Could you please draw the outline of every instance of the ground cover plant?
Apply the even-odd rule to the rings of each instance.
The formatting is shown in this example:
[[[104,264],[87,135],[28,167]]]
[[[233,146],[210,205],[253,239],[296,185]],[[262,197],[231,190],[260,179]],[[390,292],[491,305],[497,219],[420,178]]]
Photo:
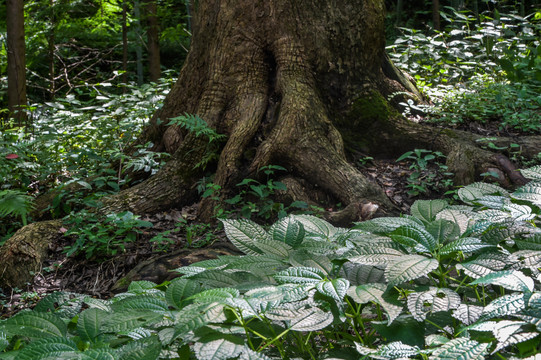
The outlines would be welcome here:
[[[395,64],[414,76],[418,85],[436,106],[434,107],[415,106],[413,101],[404,104],[409,114],[419,114],[419,110],[429,115],[425,120],[451,126],[462,126],[473,122],[502,131],[536,133],[540,132],[541,84],[541,65],[540,38],[541,26],[539,13],[525,17],[514,14],[501,14],[496,11],[489,15],[480,13],[479,17],[468,11],[457,12],[454,8],[446,7],[441,14],[445,23],[445,30],[431,33],[407,28],[401,29],[402,33],[388,49]]]
[[[158,84],[148,84],[142,87],[126,86],[127,93],[117,93],[119,89],[111,84],[104,84],[90,88],[81,96],[70,95],[65,98],[43,104],[36,104],[31,107],[32,126],[23,127],[6,127],[0,131],[0,176],[3,180],[0,196],[0,218],[5,217],[0,233],[0,244],[10,237],[13,232],[26,222],[32,201],[28,198],[24,201],[8,201],[26,194],[37,196],[59,187],[65,187],[72,183],[78,183],[80,191],[74,193],[62,192],[53,201],[51,211],[55,217],[60,217],[89,205],[94,205],[101,196],[116,192],[131,181],[127,175],[130,170],[154,173],[166,155],[146,150],[152,144],[143,144],[130,156],[123,153],[126,148],[135,138],[152,112],[160,107],[172,80],[170,76]],[[109,166],[113,163],[119,163],[118,171]],[[15,192],[22,194],[14,198]],[[86,97],[90,100],[79,100]]]
[[[247,219],[222,221],[228,238],[245,255],[220,257],[177,269],[182,276],[170,282],[157,284],[146,281],[132,283],[127,291],[109,300],[99,300],[73,293],[55,293],[40,301],[33,310],[23,311],[0,323],[2,351],[0,358],[13,359],[73,358],[88,359],[156,359],[160,358],[241,359],[303,358],[308,359],[357,359],[362,357],[375,359],[422,358],[436,359],[531,358],[539,351],[541,285],[539,278],[541,233],[538,228],[541,202],[541,166],[521,171],[531,182],[511,193],[496,185],[475,183],[461,189],[458,194],[464,205],[449,205],[445,200],[418,200],[412,207],[411,215],[375,219],[358,223],[350,229],[336,227],[311,215],[289,215],[267,228]]]

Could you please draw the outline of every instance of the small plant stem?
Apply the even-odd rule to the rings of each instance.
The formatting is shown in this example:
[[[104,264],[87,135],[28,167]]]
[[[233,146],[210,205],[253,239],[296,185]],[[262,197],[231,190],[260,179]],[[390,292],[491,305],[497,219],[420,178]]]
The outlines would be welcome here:
[[[252,350],[256,350],[251,340],[249,333],[253,331],[247,327],[247,323],[245,322],[243,317],[238,313],[238,309],[230,308],[237,319],[243,328],[245,332],[248,344]],[[262,338],[266,340],[265,336]],[[256,335],[260,336],[259,334]]]
[[[271,341],[266,344],[262,347],[261,347],[256,351],[261,351],[263,350],[274,343],[278,340],[283,336],[287,334],[290,330],[289,328],[288,328],[281,333]]]

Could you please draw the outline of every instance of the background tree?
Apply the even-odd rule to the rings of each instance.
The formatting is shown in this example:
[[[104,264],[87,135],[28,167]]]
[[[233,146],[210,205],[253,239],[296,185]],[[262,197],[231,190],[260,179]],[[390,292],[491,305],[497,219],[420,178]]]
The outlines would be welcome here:
[[[161,75],[160,51],[159,42],[159,27],[157,13],[157,4],[155,0],[146,0],[143,5],[147,24],[148,54],[148,61],[150,80],[154,82],[158,81]]]
[[[23,109],[27,102],[26,93],[26,75],[25,44],[23,0],[7,0],[7,33],[8,87],[8,107],[11,114],[21,123],[26,117]]]

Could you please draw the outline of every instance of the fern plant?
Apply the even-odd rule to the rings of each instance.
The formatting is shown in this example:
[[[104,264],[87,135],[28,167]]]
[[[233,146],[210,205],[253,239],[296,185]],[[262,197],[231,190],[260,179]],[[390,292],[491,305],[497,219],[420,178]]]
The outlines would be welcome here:
[[[195,166],[196,168],[200,167],[204,169],[209,163],[217,159],[219,155],[219,149],[221,145],[226,138],[226,136],[218,133],[208,125],[206,121],[199,117],[198,115],[185,113],[185,114],[170,119],[170,122],[166,125],[175,125],[185,129],[190,133],[194,134],[197,137],[207,138],[207,142],[205,145],[205,154],[202,160]]]
[[[0,217],[6,217],[10,215],[20,216],[22,221],[23,225],[27,225],[27,217],[28,213],[32,210],[33,206],[33,198],[20,191],[7,189],[0,191]]]

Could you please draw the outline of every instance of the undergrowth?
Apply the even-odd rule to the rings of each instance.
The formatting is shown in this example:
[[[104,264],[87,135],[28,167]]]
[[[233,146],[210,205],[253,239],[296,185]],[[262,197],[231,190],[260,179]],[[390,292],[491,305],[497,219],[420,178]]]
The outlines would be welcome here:
[[[478,18],[469,12],[458,12],[446,6],[441,14],[445,24],[445,31],[428,33],[413,29],[401,28],[402,34],[388,49],[389,55],[396,65],[414,76],[418,86],[435,105],[431,106],[415,104],[412,100],[404,104],[406,115],[423,114],[426,121],[453,126],[458,126],[472,122],[483,124],[492,124],[501,131],[516,131],[528,133],[541,133],[541,13],[527,17],[522,17],[515,14],[495,14],[491,16],[480,14]]]
[[[474,182],[457,192],[464,205],[449,205],[445,200],[419,200],[413,204],[410,215],[374,219],[359,223],[351,229],[338,228],[312,215],[289,215],[267,228],[249,220],[222,219],[227,237],[245,255],[220,257],[177,269],[181,277],[161,284],[145,281],[133,282],[127,291],[109,300],[100,300],[84,295],[60,292],[52,294],[40,301],[33,310],[25,310],[0,323],[0,358],[5,359],[283,359],[451,359],[489,359],[534,358],[540,348],[541,298],[541,234],[539,230],[541,206],[541,166],[521,171],[531,182],[511,193],[495,185]]]

